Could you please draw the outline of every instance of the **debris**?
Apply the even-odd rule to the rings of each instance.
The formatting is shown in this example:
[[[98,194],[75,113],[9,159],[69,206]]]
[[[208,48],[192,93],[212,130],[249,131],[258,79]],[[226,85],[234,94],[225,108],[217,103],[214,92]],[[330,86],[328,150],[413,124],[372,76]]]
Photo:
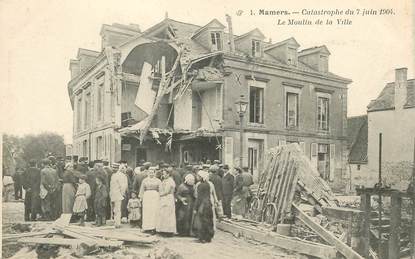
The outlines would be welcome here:
[[[305,224],[313,230],[321,237],[326,241],[332,245],[334,245],[339,252],[343,254],[346,258],[351,259],[355,258],[358,259],[363,259],[363,257],[361,256],[355,251],[350,247],[337,238],[331,233],[325,229],[317,223],[309,216],[298,208],[297,206],[293,204],[293,207],[296,213],[296,216]]]
[[[309,255],[320,258],[336,258],[336,251],[334,247],[316,243],[303,240],[299,239],[300,238],[289,237],[277,234],[271,231],[265,231],[249,226],[234,222],[226,222],[218,222],[217,225],[218,229],[231,233],[235,236],[248,238],[253,240],[272,245],[296,252],[296,253]]]

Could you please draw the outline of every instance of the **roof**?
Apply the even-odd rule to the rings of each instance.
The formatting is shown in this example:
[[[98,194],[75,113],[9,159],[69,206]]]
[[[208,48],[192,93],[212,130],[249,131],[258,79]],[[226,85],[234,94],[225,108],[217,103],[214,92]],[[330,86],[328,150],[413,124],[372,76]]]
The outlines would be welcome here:
[[[265,47],[265,51],[269,50],[282,45],[287,44],[295,45],[297,49],[299,47],[300,47],[299,43],[296,41],[294,37],[290,37],[290,38],[280,42],[277,42],[273,44],[271,44]]]
[[[311,54],[318,52],[323,52],[329,55],[331,54],[327,47],[324,45],[320,46],[317,46],[301,50],[298,54],[298,56],[303,56]]]
[[[237,41],[249,35],[256,34],[259,36],[260,36],[260,38],[264,39],[265,37],[265,35],[257,28],[254,29],[242,35],[235,37],[235,41]]]
[[[92,50],[81,48],[79,48],[78,51],[77,55],[77,59],[79,59],[81,55],[85,55],[94,57],[98,57],[100,53],[100,52]]]
[[[216,19],[214,19],[204,26],[199,28],[199,29],[195,31],[191,38],[193,38],[197,36],[199,34],[204,30],[208,28],[218,28],[223,29],[226,27],[221,23],[215,18]]]
[[[391,82],[386,84],[386,85],[376,99],[371,101],[367,107],[368,112],[394,109],[395,107],[394,99],[395,91],[395,82]],[[407,80],[407,100],[404,108],[415,107],[415,79]]]
[[[349,159],[349,163],[367,163],[368,134],[368,119],[366,114],[362,116],[349,117],[347,123],[348,129],[347,128],[348,139]]]

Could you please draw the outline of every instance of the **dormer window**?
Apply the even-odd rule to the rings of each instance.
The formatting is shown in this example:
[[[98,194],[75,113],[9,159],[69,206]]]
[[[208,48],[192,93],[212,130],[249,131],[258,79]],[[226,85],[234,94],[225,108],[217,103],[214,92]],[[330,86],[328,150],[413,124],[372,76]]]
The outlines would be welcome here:
[[[212,51],[218,51],[223,50],[221,34],[220,32],[211,32],[211,37]]]
[[[261,42],[258,40],[252,40],[252,51],[251,53],[253,57],[261,57]]]
[[[293,66],[297,65],[297,50],[294,48],[288,47],[287,56],[287,63],[290,65],[295,65]]]

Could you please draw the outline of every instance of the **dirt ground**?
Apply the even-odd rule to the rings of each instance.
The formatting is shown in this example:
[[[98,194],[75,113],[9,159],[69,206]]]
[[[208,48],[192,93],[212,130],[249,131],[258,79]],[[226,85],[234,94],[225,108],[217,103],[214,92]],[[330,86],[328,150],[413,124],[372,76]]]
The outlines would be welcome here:
[[[138,259],[142,258],[167,259],[180,259],[209,258],[220,259],[243,258],[267,259],[276,258],[298,258],[298,256],[282,249],[276,247],[234,237],[232,234],[226,233],[219,230],[215,233],[215,236],[211,243],[203,244],[196,242],[194,238],[173,237],[169,238],[159,237],[160,241],[155,245],[149,247],[127,246],[119,250],[112,252],[103,251],[91,256],[85,256],[85,258],[133,258]],[[10,233],[14,232],[11,226],[17,222],[23,222],[24,216],[23,217],[24,206],[22,202],[12,202],[4,203],[3,201],[2,207],[3,211],[2,215],[3,219],[3,233]],[[14,254],[13,258],[40,258],[36,253],[33,246],[14,245],[11,249],[9,244],[2,244],[3,258],[7,258]],[[57,248],[58,258],[75,258],[70,255],[70,249]],[[130,228],[126,223],[123,228]]]

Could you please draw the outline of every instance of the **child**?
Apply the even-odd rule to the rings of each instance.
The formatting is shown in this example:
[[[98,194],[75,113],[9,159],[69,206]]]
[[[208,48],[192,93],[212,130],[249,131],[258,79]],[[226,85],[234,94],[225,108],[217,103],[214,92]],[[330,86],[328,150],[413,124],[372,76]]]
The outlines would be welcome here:
[[[73,213],[78,215],[80,218],[80,225],[84,227],[84,220],[88,206],[87,205],[87,199],[89,199],[91,195],[91,192],[90,187],[86,182],[87,176],[85,175],[81,175],[79,179],[79,183],[75,198],[73,209]]]
[[[96,183],[97,185],[95,194],[94,205],[96,217],[96,226],[101,226],[106,224],[107,203],[108,192],[107,189],[106,185],[104,184],[105,180],[101,177],[97,177],[96,179]]]
[[[131,193],[131,197],[128,202],[127,208],[128,208],[130,223],[132,227],[138,226],[139,220],[141,219],[141,215],[140,211],[141,205],[140,201],[137,197],[137,193],[133,192]]]

